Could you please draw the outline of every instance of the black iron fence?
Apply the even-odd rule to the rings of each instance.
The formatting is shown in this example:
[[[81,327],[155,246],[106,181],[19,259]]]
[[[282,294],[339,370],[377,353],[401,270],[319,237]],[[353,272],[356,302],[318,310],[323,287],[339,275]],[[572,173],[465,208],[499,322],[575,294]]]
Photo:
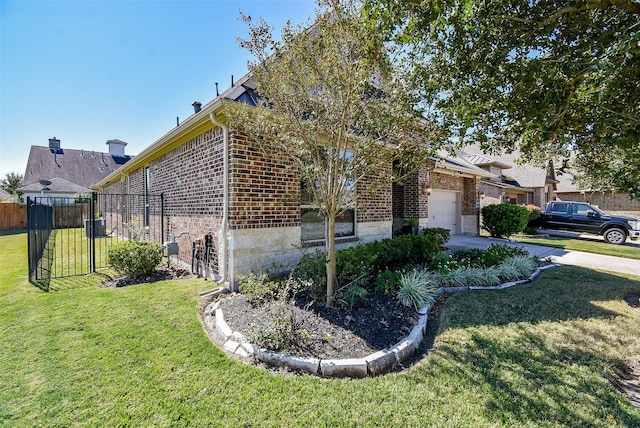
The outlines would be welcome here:
[[[107,256],[110,245],[123,240],[144,240],[162,243],[165,239],[164,203],[162,195],[106,194],[93,193],[72,198],[58,198],[44,197],[28,198],[27,207],[29,269],[29,281],[47,287],[50,279],[92,273],[98,269],[107,267]]]

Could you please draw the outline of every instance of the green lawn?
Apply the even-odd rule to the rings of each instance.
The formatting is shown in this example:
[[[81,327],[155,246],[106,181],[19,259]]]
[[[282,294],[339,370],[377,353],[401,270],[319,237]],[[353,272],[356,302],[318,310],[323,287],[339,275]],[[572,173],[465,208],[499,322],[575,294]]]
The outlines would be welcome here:
[[[523,238],[515,236],[511,238],[524,243],[548,246],[578,251],[621,257],[632,259],[640,260],[640,249],[638,246],[609,244],[602,241],[556,237]]]
[[[621,300],[629,292],[640,293],[640,279],[569,267],[553,268],[534,283],[501,291],[463,293],[448,299],[435,350],[406,372],[361,380],[329,380],[306,376],[276,375],[228,358],[205,336],[198,317],[200,302],[197,293],[212,286],[201,280],[185,280],[107,289],[88,284],[99,279],[97,275],[61,285],[52,280],[52,292],[44,292],[27,283],[26,234],[0,237],[0,426],[452,426],[640,426],[640,412],[616,391],[607,380],[623,362],[640,359],[640,314]]]

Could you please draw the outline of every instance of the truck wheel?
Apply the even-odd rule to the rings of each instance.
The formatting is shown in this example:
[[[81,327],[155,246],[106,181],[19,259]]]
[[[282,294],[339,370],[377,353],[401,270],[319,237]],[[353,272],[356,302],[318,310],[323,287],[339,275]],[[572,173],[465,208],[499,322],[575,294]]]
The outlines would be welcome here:
[[[627,237],[627,233],[621,228],[614,227],[606,230],[603,236],[606,242],[619,245],[624,243]]]

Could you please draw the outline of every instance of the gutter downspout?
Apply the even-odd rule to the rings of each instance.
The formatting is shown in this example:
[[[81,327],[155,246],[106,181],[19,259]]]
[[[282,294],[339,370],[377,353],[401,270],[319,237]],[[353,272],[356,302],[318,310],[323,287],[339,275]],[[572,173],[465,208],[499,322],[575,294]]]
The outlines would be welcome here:
[[[220,243],[222,256],[220,266],[220,274],[221,278],[217,283],[223,283],[227,281],[228,273],[228,220],[229,205],[228,200],[228,177],[229,173],[228,168],[228,156],[229,146],[228,135],[229,135],[227,126],[216,118],[213,112],[209,112],[210,121],[216,126],[220,127],[223,131],[223,208],[222,221],[220,235]]]

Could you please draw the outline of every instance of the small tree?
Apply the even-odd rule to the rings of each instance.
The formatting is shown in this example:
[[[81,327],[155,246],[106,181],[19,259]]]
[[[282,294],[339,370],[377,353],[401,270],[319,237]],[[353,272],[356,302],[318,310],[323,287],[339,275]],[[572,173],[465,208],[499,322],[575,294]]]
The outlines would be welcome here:
[[[300,173],[318,207],[325,218],[327,262],[327,306],[333,306],[336,271],[335,246],[335,219],[347,209],[354,208],[357,202],[355,195],[357,187],[366,182],[369,189],[372,183],[387,183],[398,178],[398,171],[410,171],[425,160],[429,150],[436,150],[434,130],[415,113],[412,92],[394,71],[393,56],[399,54],[387,50],[382,40],[366,34],[365,27],[358,10],[351,2],[338,0],[320,0],[315,22],[310,28],[287,25],[282,31],[282,42],[273,41],[272,29],[263,21],[255,25],[250,16],[240,15],[251,31],[249,40],[240,40],[240,45],[255,55],[256,61],[250,64],[250,69],[257,82],[257,89],[260,99],[256,109],[233,103],[227,104],[230,126],[243,132],[257,144],[288,157]],[[429,149],[425,141],[431,141]],[[391,168],[394,163],[400,168]]]
[[[23,175],[16,172],[10,172],[5,174],[5,177],[0,180],[0,187],[18,199],[22,198],[23,193],[17,190],[22,186]]]

